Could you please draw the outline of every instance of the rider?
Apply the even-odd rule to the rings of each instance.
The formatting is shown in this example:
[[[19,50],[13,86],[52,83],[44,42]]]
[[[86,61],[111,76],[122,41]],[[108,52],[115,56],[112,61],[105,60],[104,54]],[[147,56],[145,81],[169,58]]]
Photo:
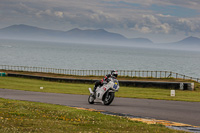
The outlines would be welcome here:
[[[109,78],[115,78],[116,79],[118,75],[118,72],[116,70],[112,70],[111,73],[112,74],[107,74],[103,79],[95,82],[95,85],[93,89],[94,95],[96,91],[96,89],[98,86],[102,86],[104,83],[108,83],[110,81]]]

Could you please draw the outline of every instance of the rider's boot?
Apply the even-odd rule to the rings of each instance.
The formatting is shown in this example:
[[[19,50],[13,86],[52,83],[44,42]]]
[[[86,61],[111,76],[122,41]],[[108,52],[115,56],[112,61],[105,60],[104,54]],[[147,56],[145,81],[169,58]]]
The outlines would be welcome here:
[[[96,98],[96,88],[98,88],[94,86],[93,91],[93,97]]]

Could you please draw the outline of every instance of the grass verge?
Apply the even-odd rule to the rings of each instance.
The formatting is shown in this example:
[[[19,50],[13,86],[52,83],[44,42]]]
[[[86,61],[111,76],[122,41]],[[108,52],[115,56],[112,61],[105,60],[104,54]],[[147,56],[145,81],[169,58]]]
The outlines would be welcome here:
[[[112,116],[104,115],[98,112],[93,112],[82,110],[80,110],[64,106],[32,102],[21,101],[2,99],[0,97],[0,132],[6,133],[7,132],[34,132],[38,133],[42,132],[46,133],[55,132],[57,133],[62,132],[103,132],[111,133],[124,132],[135,132],[142,133],[149,132],[147,133],[163,132],[161,133],[168,132],[173,133],[175,132],[180,133],[183,131],[172,130],[165,127],[161,125],[149,125],[144,123],[132,121],[122,117],[116,116]]]
[[[89,95],[88,87],[92,87],[91,88],[95,85],[91,84],[87,84],[67,83],[63,83],[46,81],[33,79],[20,78],[10,77],[1,77],[0,80],[0,88],[14,89],[30,91],[46,92],[57,93],[78,94],[85,95]],[[140,98],[151,99],[170,100],[185,101],[196,102],[200,102],[200,92],[199,90],[195,91],[186,91],[176,90],[176,96],[171,98],[170,94],[170,90],[168,89],[150,88],[130,87],[120,87],[119,92],[116,93],[116,96],[119,97]],[[44,89],[40,89],[40,87],[44,87]]]

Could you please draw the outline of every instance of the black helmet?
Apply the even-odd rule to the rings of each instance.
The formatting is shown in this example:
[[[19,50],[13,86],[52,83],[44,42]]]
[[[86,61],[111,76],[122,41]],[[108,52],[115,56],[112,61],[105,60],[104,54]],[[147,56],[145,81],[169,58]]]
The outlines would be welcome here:
[[[111,76],[115,78],[117,78],[118,74],[118,73],[116,70],[112,70],[111,72]]]

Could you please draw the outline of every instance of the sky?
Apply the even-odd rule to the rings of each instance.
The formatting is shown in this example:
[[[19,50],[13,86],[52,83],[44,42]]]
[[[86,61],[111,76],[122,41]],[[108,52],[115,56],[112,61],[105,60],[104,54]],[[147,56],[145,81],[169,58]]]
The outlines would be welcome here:
[[[200,0],[0,0],[0,28],[2,28],[17,24],[24,24],[37,27],[49,29],[66,31],[70,30],[74,28],[87,29],[104,29],[110,32],[113,32],[121,34],[128,38],[135,38],[140,37],[147,38],[151,40],[156,43],[162,43],[173,42],[178,41],[190,36],[200,37]]]

